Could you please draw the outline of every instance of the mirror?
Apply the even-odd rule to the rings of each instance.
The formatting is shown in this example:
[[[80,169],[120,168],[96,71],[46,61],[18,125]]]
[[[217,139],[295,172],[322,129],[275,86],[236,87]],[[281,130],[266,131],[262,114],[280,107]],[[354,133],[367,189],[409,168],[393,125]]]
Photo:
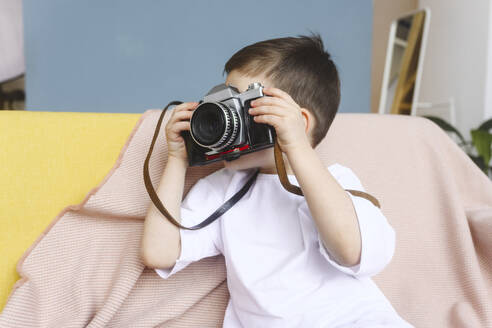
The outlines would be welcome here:
[[[430,9],[424,8],[406,14],[394,20],[391,25],[389,34],[387,52],[381,91],[379,109],[379,114],[398,114],[415,115],[418,101],[418,93],[423,64],[426,43],[430,19]]]

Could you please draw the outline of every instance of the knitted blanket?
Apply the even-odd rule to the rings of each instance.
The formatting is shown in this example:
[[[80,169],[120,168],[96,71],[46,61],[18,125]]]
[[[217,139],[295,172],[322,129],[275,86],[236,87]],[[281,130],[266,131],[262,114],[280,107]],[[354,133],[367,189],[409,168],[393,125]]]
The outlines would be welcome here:
[[[417,327],[492,327],[492,183],[444,131],[425,118],[397,115],[338,113],[328,134],[315,150],[326,165],[337,162],[354,170],[367,191],[380,201],[381,209],[396,232],[396,250],[391,263],[373,279],[403,318]],[[152,270],[144,266],[139,255],[144,219],[151,202],[144,185],[143,166],[161,110],[150,109],[144,112],[130,134],[116,162],[103,181],[89,192],[81,203],[64,208],[18,262],[17,269],[21,278],[15,285],[0,316],[0,327],[221,327],[229,295],[227,285],[225,261],[222,255],[203,259],[190,265],[165,281]],[[150,174],[156,188],[166,163],[167,151],[164,128],[171,114],[167,112],[150,162]],[[198,179],[222,167],[221,161],[205,166],[188,168],[184,196]]]

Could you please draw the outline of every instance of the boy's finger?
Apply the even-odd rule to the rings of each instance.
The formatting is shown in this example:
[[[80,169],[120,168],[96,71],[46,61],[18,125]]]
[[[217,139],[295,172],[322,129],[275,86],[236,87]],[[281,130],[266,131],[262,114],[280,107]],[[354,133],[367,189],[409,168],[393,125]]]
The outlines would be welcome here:
[[[278,122],[279,118],[277,116],[273,115],[261,115],[257,116],[254,116],[254,121],[258,123],[263,123],[268,124],[272,126],[277,129],[277,128],[279,121]]]
[[[190,123],[186,121],[179,121],[181,122],[177,122],[170,128],[170,132],[174,134],[175,135],[179,135],[180,132],[184,130],[190,130]]]
[[[281,109],[281,108],[274,106],[258,106],[260,107],[255,107],[251,108],[248,112],[252,115],[267,114],[271,114],[279,116],[285,116],[286,111]]]
[[[193,110],[198,104],[198,102],[186,102],[176,106],[174,109],[176,111],[189,110]]]
[[[282,90],[277,88],[271,87],[267,87],[269,88],[263,88],[263,92],[266,94],[276,96],[296,106],[298,106],[298,104],[293,100],[289,94]]]
[[[255,99],[252,103],[251,101],[251,105],[255,107],[263,105],[268,105],[285,106],[286,104],[285,100],[280,98],[272,97],[263,97]]]
[[[182,120],[185,119],[190,119],[193,113],[193,111],[183,110],[181,111],[175,112],[173,116],[173,120],[176,121]]]

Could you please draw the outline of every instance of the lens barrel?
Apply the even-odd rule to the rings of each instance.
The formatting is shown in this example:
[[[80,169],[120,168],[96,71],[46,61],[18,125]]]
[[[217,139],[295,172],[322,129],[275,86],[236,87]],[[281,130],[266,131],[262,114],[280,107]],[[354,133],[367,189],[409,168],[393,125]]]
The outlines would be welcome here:
[[[219,102],[203,102],[194,110],[190,122],[190,133],[194,141],[201,146],[213,149],[218,151],[230,145],[236,137],[239,127],[239,119],[236,110],[229,108],[229,106]]]

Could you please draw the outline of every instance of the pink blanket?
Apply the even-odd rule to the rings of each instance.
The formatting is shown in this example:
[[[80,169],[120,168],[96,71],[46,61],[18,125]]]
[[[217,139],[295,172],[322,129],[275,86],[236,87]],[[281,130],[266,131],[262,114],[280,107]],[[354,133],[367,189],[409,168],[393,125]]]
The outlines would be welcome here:
[[[358,114],[337,114],[327,138],[315,149],[325,164],[339,163],[354,169],[366,190],[380,201],[382,210],[396,231],[397,245],[392,262],[374,280],[402,317],[417,327],[492,327],[492,183],[442,130],[426,118],[398,115]],[[21,277],[16,284],[0,317],[0,327],[220,327],[229,296],[223,255],[202,259],[166,280],[160,279],[153,270],[144,267],[139,257],[139,248],[144,218],[151,203],[143,182],[143,164],[161,110],[147,110],[136,124],[113,167],[102,182],[88,193],[80,204],[67,206],[23,256],[16,267]],[[170,113],[165,118],[150,163],[151,178],[156,188],[166,161],[166,146],[164,128]],[[185,194],[198,179],[222,167],[220,162],[206,166],[189,168],[185,184]]]

